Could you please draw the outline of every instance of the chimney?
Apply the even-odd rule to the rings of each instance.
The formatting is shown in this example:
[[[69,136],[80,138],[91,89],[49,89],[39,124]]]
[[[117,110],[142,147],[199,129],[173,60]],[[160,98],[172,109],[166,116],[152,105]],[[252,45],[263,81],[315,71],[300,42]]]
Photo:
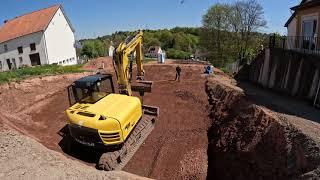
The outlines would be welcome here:
[[[4,24],[8,22],[8,20],[4,20]]]

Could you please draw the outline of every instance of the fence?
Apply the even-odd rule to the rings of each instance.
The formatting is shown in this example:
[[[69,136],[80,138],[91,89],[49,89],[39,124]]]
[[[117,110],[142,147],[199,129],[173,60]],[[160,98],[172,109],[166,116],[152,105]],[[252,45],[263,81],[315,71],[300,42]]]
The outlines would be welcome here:
[[[298,36],[277,36],[273,35],[275,36],[270,36],[269,43],[269,47],[272,48],[279,48],[287,50],[291,50],[307,54],[311,54],[320,55],[320,40],[318,37]]]
[[[319,95],[320,91],[320,81],[319,81],[317,89],[316,94],[313,105],[318,108],[320,108],[320,93]]]

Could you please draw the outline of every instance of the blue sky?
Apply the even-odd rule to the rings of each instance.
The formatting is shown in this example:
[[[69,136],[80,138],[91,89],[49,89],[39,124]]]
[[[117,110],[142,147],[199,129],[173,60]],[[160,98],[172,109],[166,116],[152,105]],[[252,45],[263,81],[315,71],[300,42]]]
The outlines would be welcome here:
[[[207,9],[216,2],[232,2],[235,0],[186,0],[182,5],[179,0],[45,0],[1,0],[0,13],[0,25],[6,19],[10,19],[19,15],[56,4],[62,4],[71,22],[76,30],[76,35],[77,39],[88,37],[95,37],[121,30],[134,30],[143,28],[154,29],[169,28],[177,26],[188,26],[197,27],[201,26],[202,15],[206,13]],[[261,31],[266,32],[277,32],[284,33],[287,31],[283,26],[290,15],[289,7],[297,5],[301,0],[259,0],[263,7],[265,12],[265,17],[268,22],[268,28]]]

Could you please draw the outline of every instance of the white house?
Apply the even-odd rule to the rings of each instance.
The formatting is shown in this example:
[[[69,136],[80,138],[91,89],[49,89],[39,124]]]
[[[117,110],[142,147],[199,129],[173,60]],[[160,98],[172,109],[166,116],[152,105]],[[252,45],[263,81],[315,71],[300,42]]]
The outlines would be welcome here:
[[[0,71],[5,71],[20,67],[25,65],[30,66],[49,64],[69,65],[76,64],[77,62],[75,46],[75,41],[74,30],[68,18],[67,18],[61,5],[57,5],[29,13],[4,22],[4,23],[0,28]]]

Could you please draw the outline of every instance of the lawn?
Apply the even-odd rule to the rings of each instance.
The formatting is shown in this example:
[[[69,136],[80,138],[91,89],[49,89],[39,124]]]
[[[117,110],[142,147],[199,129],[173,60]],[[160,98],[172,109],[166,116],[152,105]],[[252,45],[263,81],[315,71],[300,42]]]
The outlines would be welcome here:
[[[34,76],[53,75],[59,74],[72,73],[82,72],[85,71],[80,68],[84,65],[80,64],[82,65],[63,66],[55,65],[47,65],[32,67],[27,67],[15,70],[4,72],[0,72],[0,84],[24,79],[30,77]]]

